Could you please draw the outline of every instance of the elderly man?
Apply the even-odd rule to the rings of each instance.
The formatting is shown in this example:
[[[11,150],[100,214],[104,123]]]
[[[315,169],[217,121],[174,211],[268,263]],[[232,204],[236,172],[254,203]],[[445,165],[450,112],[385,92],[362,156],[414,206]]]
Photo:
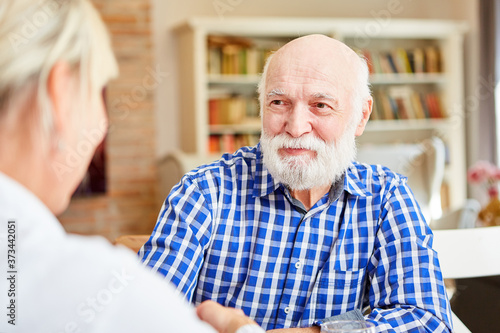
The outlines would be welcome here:
[[[153,234],[140,252],[144,262],[173,282],[186,298],[196,304],[210,298],[224,305],[241,309],[267,330],[292,328],[291,331],[318,332],[317,322],[348,313],[365,312],[365,318],[375,323],[379,332],[447,332],[451,330],[449,306],[436,254],[432,249],[432,235],[404,178],[381,166],[355,163],[355,137],[362,134],[370,115],[372,106],[366,62],[341,42],[322,35],[312,35],[296,39],[279,49],[267,62],[259,88],[262,122],[262,141],[255,147],[245,147],[209,165],[202,166],[184,176],[166,199]]]

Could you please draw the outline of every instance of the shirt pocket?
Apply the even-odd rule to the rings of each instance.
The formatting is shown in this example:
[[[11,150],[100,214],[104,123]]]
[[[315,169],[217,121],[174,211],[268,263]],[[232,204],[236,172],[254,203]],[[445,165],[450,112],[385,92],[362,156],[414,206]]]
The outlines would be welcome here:
[[[365,287],[366,275],[366,267],[359,270],[334,270],[336,269],[325,270],[321,272],[314,288],[316,292],[314,296],[318,308],[322,308],[328,315],[326,316],[336,315],[348,311],[362,308]]]

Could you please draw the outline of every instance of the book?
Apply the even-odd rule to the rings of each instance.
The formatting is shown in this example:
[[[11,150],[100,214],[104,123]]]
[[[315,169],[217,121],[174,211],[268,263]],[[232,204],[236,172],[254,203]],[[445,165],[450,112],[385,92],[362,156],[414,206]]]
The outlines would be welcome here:
[[[208,145],[208,151],[211,153],[218,153],[221,151],[220,142],[220,137],[217,135],[211,135],[209,136]]]
[[[424,49],[425,57],[425,72],[430,73],[437,73],[441,71],[440,68],[440,56],[439,52],[437,48],[433,46],[429,46]]]
[[[220,108],[219,103],[220,99],[210,99],[209,102],[209,106],[208,108],[209,112],[208,121],[209,125],[219,124],[221,123],[219,115],[219,110]]]
[[[217,96],[214,92],[214,96],[210,98],[208,102],[208,116],[209,124],[213,125],[220,124],[238,124],[242,123],[247,119],[255,119],[259,117],[259,107],[257,99],[244,96],[225,96],[221,95]]]
[[[440,114],[442,118],[448,117],[448,115],[444,106],[443,108],[443,104],[442,100],[441,95],[436,92],[437,93],[434,93],[436,103]]]
[[[414,69],[413,70],[414,73],[424,73],[426,69],[425,62],[424,53],[422,49],[420,48],[416,48],[412,51],[413,65]]]
[[[418,119],[423,119],[427,118],[427,115],[426,115],[423,107],[418,93],[417,92],[413,92],[411,96],[411,101],[413,108],[415,112],[415,118]]]
[[[380,114],[382,119],[386,120],[390,120],[395,119],[394,114],[393,107],[388,95],[386,92],[382,90],[378,92],[378,101],[380,101],[381,110]]]
[[[254,44],[253,40],[240,37],[222,36],[209,36],[207,43],[207,51],[208,57],[207,72],[211,74],[236,75],[258,75],[262,70],[268,55],[275,49],[267,47],[261,47]]]
[[[236,149],[235,140],[235,136],[232,134],[223,134],[221,138],[222,145],[221,143],[221,151],[225,153],[233,153]]]
[[[253,97],[255,98],[248,98],[244,101],[246,101],[246,118],[255,119],[260,118],[260,108],[259,101],[257,97]]]
[[[439,118],[441,117],[439,111],[432,94],[430,93],[429,93],[425,95],[425,98],[426,102],[429,112],[430,119],[431,118]]]
[[[384,73],[384,71],[380,62],[380,56],[379,52],[370,52],[372,56],[373,66],[373,72],[377,74]]]
[[[246,66],[246,70],[247,74],[252,75],[256,75],[257,73],[258,75],[261,70],[261,65],[259,61],[259,50],[254,47],[252,47],[247,49]]]
[[[424,48],[419,47],[411,49],[405,49],[400,47],[385,51],[380,51],[363,49],[359,52],[367,61],[370,73],[370,74],[391,73],[395,73],[402,74],[406,73],[410,74],[427,73],[438,73],[442,71],[442,64],[440,51],[438,47],[434,46],[428,46]]]
[[[432,92],[427,94],[426,95],[426,100],[429,111],[429,114],[430,118],[443,118],[444,116],[443,110],[442,110],[440,101],[439,97],[436,93]]]
[[[400,120],[417,119],[442,118],[446,117],[446,112],[441,100],[439,93],[435,91],[427,92],[421,92],[415,91],[413,87],[409,85],[395,85],[387,88],[375,90],[373,94],[374,100],[374,108],[370,119],[389,120],[402,119]]]
[[[211,74],[220,74],[222,71],[222,52],[220,48],[210,47],[208,50],[208,73]]]
[[[406,50],[402,48],[398,48],[395,53],[396,63],[398,70],[399,73],[413,73],[409,60],[408,55]]]
[[[420,101],[420,105],[422,106],[426,119],[431,118],[431,116],[428,105],[426,99],[426,97],[424,93],[420,93],[418,94]]]
[[[404,85],[399,86],[393,86],[388,89],[388,93],[391,98],[395,100],[398,108],[398,115],[400,119],[416,119],[416,113],[413,107],[413,104],[411,100],[411,97],[414,92],[410,86]]]
[[[230,44],[222,46],[222,74],[228,74],[226,75],[236,74],[240,74],[240,63],[239,65],[240,60],[239,55],[241,48],[239,45]]]
[[[392,119],[400,119],[399,114],[399,112],[397,104],[395,100],[389,96],[387,96],[387,98],[391,106],[391,110],[393,114]]]
[[[404,102],[402,98],[393,98],[394,102],[396,103],[397,109],[398,118],[401,119],[410,119],[409,109],[407,107]]]
[[[395,61],[391,53],[389,52],[388,52],[384,54],[384,58],[386,62],[385,66],[387,67],[385,69],[386,73],[398,73],[398,69],[397,69]],[[388,68],[387,66],[388,63]]]

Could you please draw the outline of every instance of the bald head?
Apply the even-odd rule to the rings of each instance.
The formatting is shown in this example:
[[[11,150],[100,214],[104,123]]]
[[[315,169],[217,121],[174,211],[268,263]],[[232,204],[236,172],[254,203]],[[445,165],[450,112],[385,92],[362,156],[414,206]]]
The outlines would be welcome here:
[[[364,59],[360,58],[351,48],[339,41],[324,35],[309,35],[292,40],[277,51],[268,59],[258,89],[262,109],[263,98],[268,94],[268,81],[276,79],[280,80],[279,76],[286,77],[282,74],[297,78],[306,75],[311,76],[311,72],[318,79],[332,84],[339,95],[346,94],[359,106],[360,102],[370,97],[370,93],[368,81],[368,68]],[[356,107],[357,111],[361,112],[360,107]]]
[[[269,66],[271,69],[276,62],[287,61],[292,61],[296,64],[306,64],[315,67],[321,72],[334,73],[347,73],[351,71],[359,69],[362,65],[362,60],[353,50],[343,43],[339,41],[324,35],[309,35],[292,40],[274,53]]]

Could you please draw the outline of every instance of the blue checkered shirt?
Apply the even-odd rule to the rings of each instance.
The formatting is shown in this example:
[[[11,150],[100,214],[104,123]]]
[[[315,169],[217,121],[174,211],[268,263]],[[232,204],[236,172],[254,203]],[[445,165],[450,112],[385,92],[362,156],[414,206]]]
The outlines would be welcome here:
[[[450,332],[451,313],[436,253],[432,248],[432,234],[423,217],[405,178],[381,166],[353,163],[346,172],[342,181],[307,211],[290,194],[287,188],[275,181],[263,165],[260,145],[240,149],[233,155],[224,155],[220,160],[187,173],[172,190],[162,208],[153,233],[139,253],[146,265],[161,273],[196,305],[209,298],[227,306],[240,308],[265,329],[312,326],[315,321],[356,309],[372,310],[365,318],[376,323],[378,332]]]

